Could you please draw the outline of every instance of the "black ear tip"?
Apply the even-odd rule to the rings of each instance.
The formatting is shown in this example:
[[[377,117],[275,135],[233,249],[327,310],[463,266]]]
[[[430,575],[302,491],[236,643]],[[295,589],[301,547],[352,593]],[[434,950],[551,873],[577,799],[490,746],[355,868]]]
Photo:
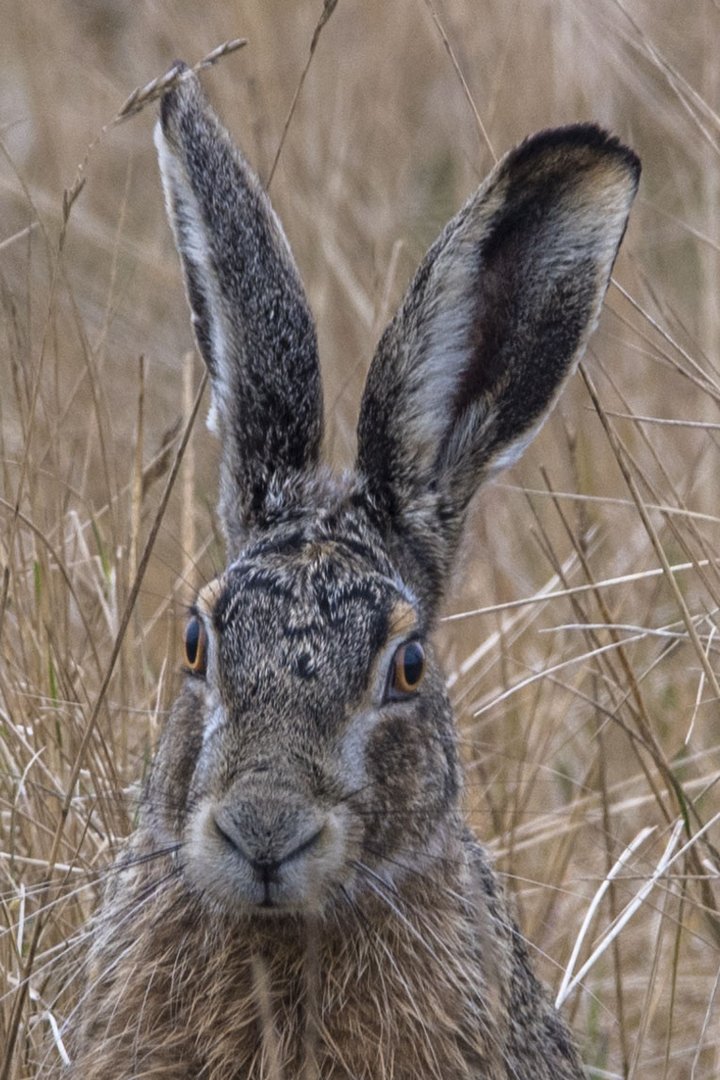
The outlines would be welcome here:
[[[641,162],[636,153],[618,138],[595,123],[585,122],[562,127],[543,130],[527,138],[511,155],[514,165],[530,165],[533,161],[553,153],[570,155],[577,152],[590,152],[598,157],[613,158],[626,168],[632,179],[634,186],[638,184],[641,172]]]
[[[616,158],[623,163],[632,176],[636,184],[639,180],[642,168],[640,159],[633,149],[626,145],[615,135],[610,133],[598,125],[591,123],[583,123],[569,126],[559,131],[565,132],[567,141],[571,142],[576,139],[578,144]]]

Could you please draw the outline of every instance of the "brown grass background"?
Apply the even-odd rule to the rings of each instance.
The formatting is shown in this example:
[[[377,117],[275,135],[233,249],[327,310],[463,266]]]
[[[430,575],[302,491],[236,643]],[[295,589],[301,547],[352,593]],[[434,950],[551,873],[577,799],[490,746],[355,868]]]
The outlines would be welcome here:
[[[597,950],[594,962],[564,1004],[593,1078],[714,1078],[720,1075],[720,920],[717,913],[720,751],[717,615],[720,603],[719,155],[720,7],[709,0],[484,0],[340,0],[319,39],[273,179],[272,196],[294,248],[319,325],[328,410],[327,451],[340,466],[352,461],[357,404],[374,343],[427,245],[501,154],[531,130],[591,118],[619,133],[644,159],[643,182],[601,321],[585,362],[606,427],[580,374],[522,463],[480,496],[446,614],[470,613],[439,628],[467,755],[467,815],[495,852],[545,980],[556,990],[579,940],[575,971]],[[197,422],[148,562],[108,686],[101,691],[199,376],[177,261],[164,215],[151,135],[155,106],[98,137],[133,89],[163,73],[177,56],[194,63],[226,38],[247,37],[249,44],[203,76],[209,95],[259,171],[267,179],[322,8],[320,0],[137,0],[0,0],[0,1078],[42,1077],[72,1028],[84,926],[136,811],[138,790],[176,681],[184,606],[224,559],[213,516],[217,448]],[[612,871],[583,936],[582,921]]]

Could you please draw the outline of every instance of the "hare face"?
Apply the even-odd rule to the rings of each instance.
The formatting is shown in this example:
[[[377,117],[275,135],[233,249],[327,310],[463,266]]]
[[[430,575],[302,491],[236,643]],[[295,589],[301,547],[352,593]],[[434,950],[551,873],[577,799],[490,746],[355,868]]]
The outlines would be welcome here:
[[[427,628],[414,595],[398,576],[369,527],[355,514],[341,512],[320,523],[316,517],[275,531],[245,550],[220,578],[201,591],[191,620],[200,620],[205,660],[186,690],[199,724],[197,756],[185,767],[192,772],[182,830],[184,870],[195,891],[231,911],[286,912],[324,909],[343,890],[354,892],[371,872],[395,880],[406,864],[415,870],[455,803],[459,781],[449,708],[426,641]]]

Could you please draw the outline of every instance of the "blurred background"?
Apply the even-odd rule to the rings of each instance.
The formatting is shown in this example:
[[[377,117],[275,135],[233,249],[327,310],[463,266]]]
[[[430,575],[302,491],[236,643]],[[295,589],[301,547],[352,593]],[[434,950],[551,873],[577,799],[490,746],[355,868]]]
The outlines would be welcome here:
[[[600,324],[579,374],[524,459],[476,500],[459,571],[437,632],[462,732],[468,818],[495,854],[543,978],[562,998],[592,1078],[713,1078],[720,1075],[720,859],[720,728],[717,619],[720,604],[719,137],[720,9],[714,0],[365,0],[328,3],[312,57],[309,49],[323,12],[322,0],[143,0],[0,0],[0,1078],[42,1077],[61,1063],[72,1036],[86,924],[136,814],[138,792],[165,712],[176,690],[185,607],[225,558],[214,516],[217,452],[212,438],[198,421],[161,521],[161,501],[200,377],[180,274],[163,207],[152,139],[156,105],[113,124],[129,94],[162,74],[178,56],[193,64],[229,38],[249,42],[202,75],[208,95],[266,184],[279,151],[270,191],[298,261],[318,323],[328,412],[327,454],[340,468],[353,462],[356,408],[374,346],[427,245],[505,151],[536,129],[590,118],[613,130],[642,156],[644,175]],[[141,553],[159,521],[146,566]]]

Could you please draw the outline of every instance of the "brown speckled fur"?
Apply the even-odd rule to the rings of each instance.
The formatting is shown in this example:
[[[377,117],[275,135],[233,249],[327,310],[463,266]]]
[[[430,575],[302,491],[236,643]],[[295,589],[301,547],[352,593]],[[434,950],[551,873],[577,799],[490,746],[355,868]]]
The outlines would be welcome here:
[[[221,440],[220,508],[230,561],[222,575],[199,592],[194,618],[207,642],[207,664],[187,681],[164,727],[142,806],[141,819],[96,919],[71,1076],[82,1080],[172,1077],[184,1080],[578,1080],[583,1071],[570,1035],[531,971],[525,946],[486,853],[463,825],[456,728],[430,638],[469,502],[481,482],[518,457],[539,427],[581,355],[595,324],[638,181],[638,159],[617,141],[589,124],[540,133],[507,155],[432,246],[378,347],[361,406],[356,470],[340,478],[320,463],[322,397],[313,323],[287,243],[260,184],[208,106],[191,74],[164,99],[157,139],[169,213],[182,261],[198,344],[212,377],[214,425]],[[406,659],[425,649],[425,675],[407,689]]]

